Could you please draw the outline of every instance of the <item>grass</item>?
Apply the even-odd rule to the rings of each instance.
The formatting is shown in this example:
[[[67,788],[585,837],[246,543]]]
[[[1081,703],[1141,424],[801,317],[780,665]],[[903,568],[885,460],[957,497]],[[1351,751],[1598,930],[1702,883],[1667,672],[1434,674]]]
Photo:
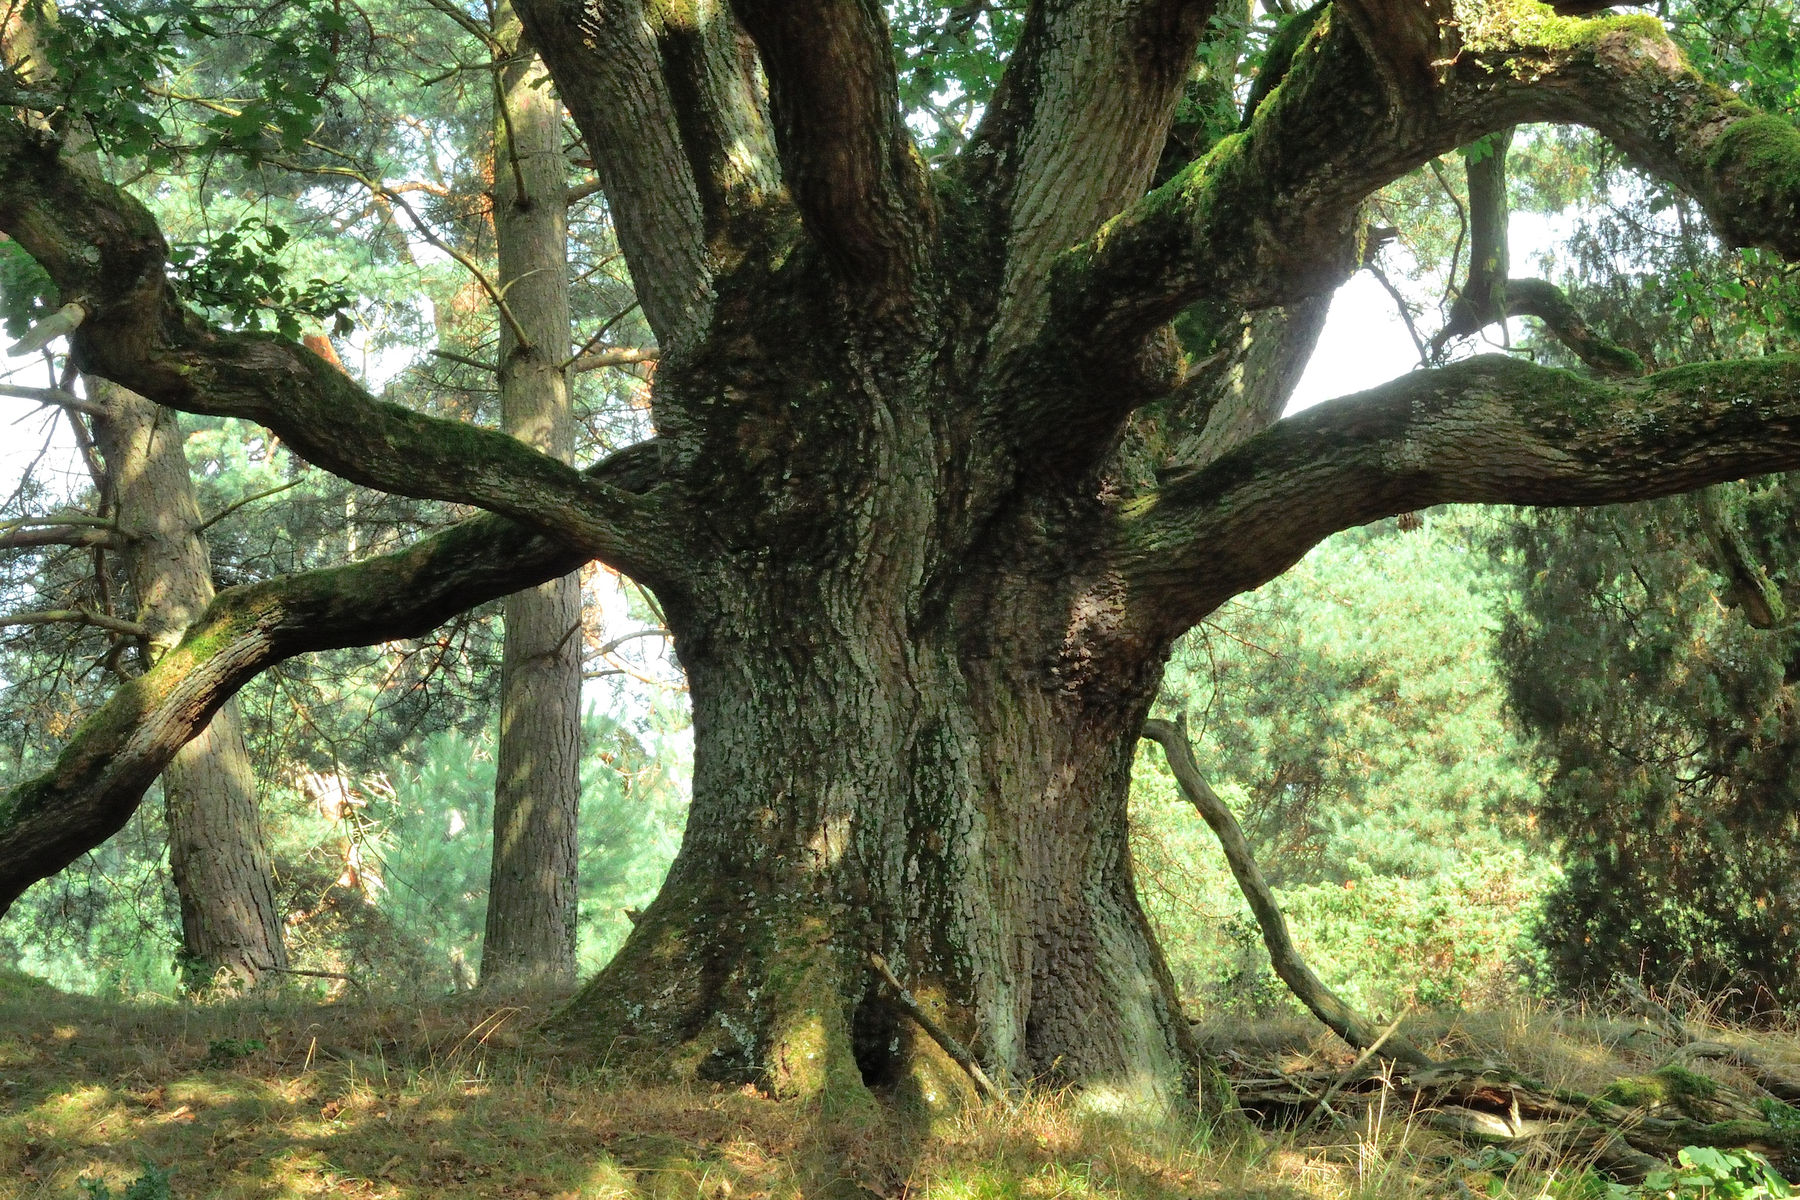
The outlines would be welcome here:
[[[1376,1103],[1344,1125],[1315,1124],[1307,1133],[1224,1133],[1191,1123],[1132,1128],[1085,1111],[1068,1095],[1036,1095],[1011,1112],[971,1110],[924,1133],[888,1118],[873,1128],[827,1128],[806,1105],[784,1104],[750,1089],[642,1086],[606,1070],[567,1062],[531,1032],[542,1002],[499,1005],[463,996],[429,1003],[305,1004],[290,1000],[239,1000],[199,1006],[133,1005],[64,994],[0,979],[0,1200],[87,1197],[86,1180],[122,1197],[133,1182],[164,1169],[173,1200],[285,1197],[727,1198],[843,1196],[961,1200],[1097,1197],[1168,1200],[1202,1197],[1339,1198],[1540,1195],[1581,1163],[1525,1163],[1471,1151]],[[1510,1012],[1415,1020],[1408,1032],[1445,1053],[1507,1056],[1526,1070],[1581,1089],[1658,1064],[1635,1025],[1601,1016]],[[1232,1037],[1259,1069],[1349,1059],[1343,1048],[1298,1022],[1204,1031],[1215,1048]],[[1800,1040],[1761,1033],[1761,1052],[1800,1061]]]

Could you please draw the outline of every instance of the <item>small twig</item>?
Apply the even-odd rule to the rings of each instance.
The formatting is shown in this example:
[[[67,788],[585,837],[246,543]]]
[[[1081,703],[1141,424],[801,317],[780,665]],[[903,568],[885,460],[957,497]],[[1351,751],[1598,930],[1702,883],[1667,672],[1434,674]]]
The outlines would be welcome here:
[[[512,204],[516,210],[525,211],[532,202],[517,149],[517,139],[503,80],[505,65],[501,60],[505,52],[496,41],[495,56],[492,72],[492,79],[495,96],[495,105],[504,130],[507,156],[511,167],[515,189]]]
[[[195,534],[202,533],[242,508],[252,503],[281,493],[300,485],[304,479],[297,478],[284,483],[268,488],[241,498],[229,504],[211,517],[206,519],[196,527]]]
[[[99,415],[104,411],[101,407],[62,388],[37,388],[12,385],[0,385],[0,396],[34,401],[42,405],[58,407],[91,415]]]
[[[292,967],[264,966],[258,970],[298,976],[339,980],[345,982],[359,991],[366,1002],[372,999],[372,994],[366,985],[354,977],[346,974],[322,970]]]
[[[479,40],[493,53],[503,55],[509,53],[508,48],[489,30],[485,28],[448,0],[425,0],[430,6],[449,18],[466,31]]]
[[[492,363],[485,363],[473,358],[440,349],[434,349],[429,352],[434,356],[448,361],[467,366],[489,373],[497,373],[497,369]]]
[[[0,617],[0,627],[41,625],[62,623],[88,625],[124,635],[146,639],[150,637],[149,630],[142,624],[81,608],[35,611]]]
[[[867,959],[889,989],[898,1005],[969,1075],[979,1093],[985,1098],[1005,1108],[1011,1108],[1011,1102],[986,1074],[972,1054],[952,1035],[926,1013],[894,975],[883,957],[871,951]]]
[[[671,637],[670,631],[662,628],[649,628],[625,634],[610,640],[592,651],[593,657],[602,657],[610,654],[631,641],[648,637]]]
[[[617,348],[579,355],[572,358],[565,364],[568,370],[578,373],[605,368],[657,361],[661,351],[655,346],[630,348]]]
[[[1431,364],[1431,352],[1418,330],[1410,305],[1403,295],[1376,262],[1370,261],[1364,266],[1392,298],[1419,356],[1420,365],[1428,368]]]
[[[0,523],[0,535],[31,527],[88,526],[107,529],[117,529],[115,522],[109,518],[92,516],[82,513],[70,513],[36,517],[21,517]]]

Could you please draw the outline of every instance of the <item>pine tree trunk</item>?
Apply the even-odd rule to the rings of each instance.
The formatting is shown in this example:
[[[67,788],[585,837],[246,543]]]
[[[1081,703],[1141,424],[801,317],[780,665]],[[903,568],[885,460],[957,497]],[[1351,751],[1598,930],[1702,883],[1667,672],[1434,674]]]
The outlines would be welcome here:
[[[192,983],[204,983],[225,969],[249,986],[288,966],[281,916],[275,900],[272,866],[263,836],[255,784],[236,702],[227,702],[201,734],[182,748],[162,774],[172,871],[181,909],[183,967]],[[137,619],[150,630],[152,659],[171,648],[214,597],[209,563],[176,414],[106,381],[89,377],[87,389],[104,411],[93,419],[96,441],[104,456],[128,574],[137,604]]]
[[[578,888],[577,828],[580,792],[581,601],[578,576],[571,574],[506,598],[492,871],[481,967],[483,985],[574,979]],[[499,377],[505,430],[566,462],[572,451],[572,423],[565,370],[570,324],[566,247],[566,169],[562,149],[561,109],[536,57],[521,53],[522,33],[509,5],[502,5],[496,21],[497,37],[516,52],[496,78],[494,219],[507,315],[501,317]]]

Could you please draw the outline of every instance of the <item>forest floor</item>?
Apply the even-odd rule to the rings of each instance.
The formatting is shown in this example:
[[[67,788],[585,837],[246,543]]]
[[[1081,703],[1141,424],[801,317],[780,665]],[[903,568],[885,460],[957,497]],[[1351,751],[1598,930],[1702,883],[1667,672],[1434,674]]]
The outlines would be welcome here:
[[[530,1032],[543,1009],[464,996],[427,1003],[302,1004],[291,1000],[238,1000],[199,1005],[128,1004],[71,996],[0,973],[0,1199],[114,1197],[141,1200],[329,1196],[409,1198],[859,1197],[961,1200],[1040,1197],[1201,1198],[1554,1197],[1558,1200],[1615,1200],[1670,1192],[1608,1190],[1579,1155],[1479,1150],[1434,1131],[1431,1121],[1361,1084],[1343,1087],[1299,1128],[1218,1130],[1190,1124],[1128,1125],[1057,1095],[1027,1100],[1010,1112],[974,1108],[922,1131],[915,1125],[823,1131],[812,1109],[740,1089],[631,1087],[607,1068],[564,1064]],[[1668,1061],[1669,1049],[1639,1020],[1567,1013],[1515,1011],[1415,1018],[1406,1033],[1441,1056],[1493,1057],[1554,1086],[1595,1093],[1619,1076],[1643,1075]],[[1331,1078],[1353,1061],[1343,1044],[1298,1019],[1201,1029],[1204,1039],[1244,1079]],[[1709,1037],[1737,1040],[1800,1074],[1800,1038],[1789,1032],[1713,1029]],[[1699,1061],[1692,1069],[1752,1102],[1750,1083],[1719,1061]]]

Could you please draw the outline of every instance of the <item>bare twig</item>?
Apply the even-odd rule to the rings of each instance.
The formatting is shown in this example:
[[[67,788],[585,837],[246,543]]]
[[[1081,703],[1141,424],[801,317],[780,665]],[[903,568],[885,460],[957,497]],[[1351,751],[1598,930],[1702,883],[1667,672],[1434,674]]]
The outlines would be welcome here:
[[[971,1053],[920,1006],[894,975],[883,957],[871,951],[867,959],[888,988],[899,1007],[968,1074],[977,1090],[983,1097],[1003,1107],[1010,1108],[1011,1104],[1005,1095],[991,1080]]]
[[[61,623],[86,625],[137,638],[149,639],[149,631],[144,625],[83,608],[30,611],[0,618],[0,627],[44,625]]]
[[[1275,971],[1314,1015],[1356,1049],[1382,1053],[1383,1057],[1417,1066],[1433,1066],[1435,1061],[1391,1030],[1379,1036],[1370,1023],[1327,987],[1304,960],[1294,944],[1285,919],[1234,816],[1201,775],[1185,732],[1172,722],[1154,719],[1145,721],[1141,735],[1162,745],[1179,787],[1219,839],[1230,868],[1257,921]]]
[[[229,504],[211,517],[204,520],[195,529],[196,534],[203,532],[249,504],[284,492],[300,485],[305,480],[298,478],[248,495]]]
[[[630,348],[617,348],[579,355],[567,361],[566,367],[571,371],[579,373],[598,369],[657,361],[660,354],[658,346]]]
[[[34,401],[43,405],[54,406],[91,415],[100,414],[103,410],[97,405],[62,388],[38,388],[9,385],[0,385],[0,396]]]

